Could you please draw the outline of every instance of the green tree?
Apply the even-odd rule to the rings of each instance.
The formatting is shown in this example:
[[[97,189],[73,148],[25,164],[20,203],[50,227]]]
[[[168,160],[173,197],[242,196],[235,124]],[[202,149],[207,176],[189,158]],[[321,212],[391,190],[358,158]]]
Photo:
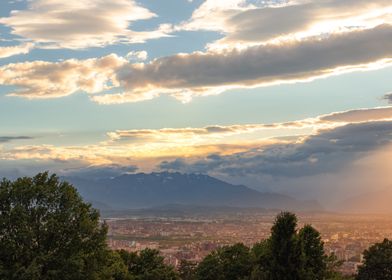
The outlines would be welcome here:
[[[181,280],[195,280],[196,278],[196,271],[197,263],[191,261],[185,260],[181,260],[178,268],[178,272]]]
[[[102,279],[115,280],[134,280],[133,276],[129,274],[127,267],[124,262],[120,255],[117,251],[110,251],[108,255],[107,256],[105,265],[102,270],[100,274],[100,278]]]
[[[375,244],[368,249],[363,252],[364,260],[363,264],[359,267],[358,274],[356,278],[358,280],[388,280],[392,279],[392,241],[384,238],[383,242]]]
[[[302,263],[301,280],[321,280],[325,278],[326,274],[326,257],[324,250],[324,246],[319,232],[309,225],[306,225],[299,231],[298,236],[301,248],[302,256]]]
[[[269,270],[271,280],[293,280],[300,279],[301,257],[301,250],[299,241],[297,235],[297,219],[295,215],[289,212],[281,212],[276,218],[271,230],[270,245],[270,253],[271,251]]]
[[[199,280],[223,280],[225,279],[223,275],[223,268],[220,262],[220,259],[217,251],[213,251],[202,260],[197,267],[196,272],[196,279]]]
[[[119,251],[121,257],[128,269],[128,273],[135,279],[140,280],[175,280],[180,278],[177,273],[173,267],[165,264],[164,259],[160,254],[158,250],[149,249],[147,248],[137,253],[133,252],[128,252],[123,250]]]
[[[338,259],[334,253],[330,254],[331,255],[326,256],[325,265],[326,263],[326,268],[325,279],[330,280],[335,280],[352,279],[348,277],[344,277],[339,271],[339,268],[342,266],[343,262],[342,260],[338,260]]]
[[[73,186],[66,182],[62,182],[54,175],[50,176],[46,173],[41,173],[32,178],[26,177],[11,181],[4,179],[0,182],[0,279],[19,280],[27,279],[32,280],[61,279],[102,279],[102,270],[105,270],[106,262],[109,253],[106,243],[107,226],[99,222],[99,213],[88,204],[84,203]]]
[[[246,246],[241,243],[238,243],[231,246],[225,246],[215,251],[210,254],[201,262],[197,268],[196,275],[196,279],[204,280],[208,280],[231,279],[235,280],[238,279],[249,279],[252,271],[252,266],[250,249]]]
[[[254,244],[254,245],[251,250],[252,262],[252,271],[250,279],[253,280],[261,280],[270,279],[270,258],[271,254],[270,249],[270,244],[269,239],[267,239]]]

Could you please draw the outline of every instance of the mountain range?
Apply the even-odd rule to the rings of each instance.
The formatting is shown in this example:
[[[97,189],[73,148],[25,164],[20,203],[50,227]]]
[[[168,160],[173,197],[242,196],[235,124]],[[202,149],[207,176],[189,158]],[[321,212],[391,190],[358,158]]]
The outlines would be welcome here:
[[[126,174],[114,177],[102,178],[65,177],[65,179],[73,184],[78,190],[84,199],[93,203],[95,207],[102,209],[143,209],[171,205],[218,207],[253,207],[269,209],[302,210],[321,210],[320,205],[314,201],[300,201],[285,195],[274,193],[262,193],[242,185],[234,185],[212,177],[207,175],[197,174],[188,174],[165,172],[144,173],[130,174]]]

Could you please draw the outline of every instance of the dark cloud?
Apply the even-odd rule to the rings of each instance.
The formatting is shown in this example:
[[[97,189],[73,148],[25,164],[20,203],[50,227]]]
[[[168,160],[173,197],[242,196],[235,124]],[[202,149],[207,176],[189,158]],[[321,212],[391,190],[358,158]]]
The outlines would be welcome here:
[[[384,99],[387,100],[391,105],[392,103],[392,92],[390,93],[388,93],[384,95]]]
[[[100,166],[91,166],[83,168],[69,169],[61,171],[61,175],[65,176],[78,177],[88,179],[94,179],[109,178],[119,176],[124,174],[133,173],[137,171],[139,167],[133,165],[129,166],[111,165],[104,165]]]
[[[195,172],[219,174],[223,176],[233,176],[264,175],[279,178],[285,177],[288,178],[311,176],[324,173],[333,173],[338,171],[355,160],[374,150],[392,142],[392,122],[370,122],[368,123],[350,124],[345,126],[320,132],[320,134],[308,137],[303,143],[291,144],[278,144],[262,149],[252,149],[245,152],[232,155],[222,156],[212,155],[201,160],[193,161],[189,161],[182,159],[162,162],[159,166],[160,169],[165,170],[187,172]]]
[[[10,142],[16,140],[27,140],[34,139],[33,137],[25,136],[0,136],[0,143],[5,143]]]
[[[251,86],[269,83],[276,81],[283,81],[302,80],[335,73],[337,68],[370,63],[392,56],[392,25],[385,24],[371,29],[330,35],[324,38],[310,38],[285,44],[273,44],[251,47],[241,51],[236,50],[220,53],[195,53],[184,55],[176,55],[157,59],[143,66],[130,64],[123,67],[117,72],[117,78],[123,87],[131,93],[140,94],[146,87],[153,87],[161,89],[184,90],[191,90],[195,95],[202,94],[204,90],[214,87],[227,86]]]

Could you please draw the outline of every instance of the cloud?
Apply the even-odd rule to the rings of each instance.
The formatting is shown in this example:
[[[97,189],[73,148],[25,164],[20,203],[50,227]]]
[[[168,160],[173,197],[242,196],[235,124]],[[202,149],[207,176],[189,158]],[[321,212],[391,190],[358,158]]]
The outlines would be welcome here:
[[[130,51],[126,56],[126,58],[132,61],[142,61],[147,60],[148,56],[148,53],[145,51]]]
[[[371,108],[352,110],[347,111],[343,112],[338,112],[322,116],[320,118],[321,121],[336,122],[345,122],[349,123],[360,122],[380,120],[392,120],[392,107],[380,107],[378,108]]]
[[[174,128],[119,130],[107,133],[107,140],[87,145],[62,146],[50,145],[24,145],[0,150],[0,159],[7,160],[54,160],[60,162],[78,161],[83,162],[87,165],[119,164],[128,166],[141,164],[145,167],[155,165],[157,161],[172,160],[178,157],[187,157],[191,158],[205,157],[210,154],[215,154],[231,156],[240,153],[256,153],[269,147],[280,145],[295,145],[304,141],[307,136],[314,137],[319,134],[339,128],[349,124],[371,123],[375,121],[381,121],[392,120],[390,113],[390,107],[383,107],[339,112],[312,118],[282,123],[262,124],[214,125],[197,128]],[[350,114],[356,117],[347,118]]]
[[[102,104],[108,104],[140,101],[155,98],[162,94],[167,94],[182,101],[189,101],[195,96],[202,96],[221,93],[229,89],[238,88],[264,86],[274,84],[299,82],[350,71],[360,71],[389,66],[392,60],[392,25],[382,25],[371,29],[333,35],[323,38],[310,38],[285,44],[269,44],[224,52],[196,52],[189,54],[180,54],[156,59],[148,63],[130,63],[125,59],[113,54],[105,57],[82,60],[71,59],[60,62],[52,62],[36,61],[11,64],[0,67],[0,83],[4,85],[16,86],[18,91],[12,91],[11,95],[29,98],[49,98],[65,96],[82,91],[92,95],[91,99]]]
[[[392,93],[388,93],[384,95],[384,99],[388,101],[390,103],[392,103]]]
[[[97,180],[101,178],[106,178],[119,176],[125,174],[133,173],[137,171],[138,167],[133,165],[129,166],[124,166],[113,164],[111,165],[95,166],[91,166],[79,168],[75,168],[65,169],[61,170],[60,174],[64,176],[78,177],[86,179],[90,179]]]
[[[326,38],[311,38],[282,45],[270,44],[225,52],[216,52],[181,54],[157,59],[147,64],[129,64],[122,67],[117,73],[117,78],[125,91],[121,96],[115,95],[111,97],[110,95],[94,97],[95,101],[102,103],[115,103],[139,100],[145,97],[152,98],[159,93],[169,94],[183,101],[187,101],[194,96],[217,94],[231,88],[250,87],[311,80],[320,77],[351,71],[358,71],[381,66],[391,62],[392,54],[392,25],[382,25],[372,29],[332,35]],[[385,62],[373,65],[370,64],[384,60]]]
[[[360,109],[336,112],[312,118],[280,123],[273,123],[265,124],[261,123],[230,125],[213,125],[197,128],[188,127],[184,128],[141,129],[125,130],[119,130],[107,133],[110,141],[104,142],[108,144],[143,143],[147,142],[162,143],[175,143],[179,144],[188,143],[197,143],[206,145],[209,143],[235,142],[241,140],[260,139],[260,137],[281,139],[288,135],[299,135],[315,133],[321,130],[331,129],[353,123],[357,123],[377,121],[392,121],[392,107],[377,107],[375,108],[364,108]]]
[[[214,125],[197,128],[134,129],[109,132],[106,140],[88,145],[24,145],[8,147],[0,145],[0,164],[11,170],[25,166],[23,170],[44,170],[48,168],[64,175],[78,176],[76,169],[81,169],[84,176],[95,176],[99,173],[103,176],[113,176],[138,169],[145,172],[160,170],[206,173],[236,184],[246,184],[264,191],[280,192],[308,199],[321,198],[325,200],[332,198],[342,199],[342,191],[349,195],[360,190],[369,190],[369,186],[376,188],[392,183],[388,158],[385,154],[392,146],[392,121],[389,107],[382,107],[339,112],[307,119],[283,123],[265,124]],[[0,167],[0,175],[4,169]]]
[[[8,95],[24,97],[30,99],[35,98],[50,98],[66,96],[80,91],[84,91],[91,94],[101,92],[110,88],[117,83],[114,70],[127,61],[114,55],[109,55],[101,58],[82,60],[78,60],[72,59],[60,62],[50,62],[38,61],[9,64],[0,68],[0,83],[4,85],[11,85],[17,88]]]
[[[16,55],[23,54],[27,54],[33,48],[33,44],[31,43],[23,43],[25,44],[15,45],[17,46],[0,47],[0,58],[5,58],[10,57]]]
[[[132,31],[129,27],[133,22],[152,18],[156,15],[133,0],[114,0],[110,1],[100,0],[34,0],[28,2],[28,10],[12,11],[9,17],[4,17],[0,19],[0,23],[5,25],[12,29],[12,34],[34,41],[42,47],[61,48],[70,48],[75,49],[96,46],[103,46],[116,43],[138,43],[143,42],[148,39],[158,38],[167,35],[167,26],[162,26],[156,30],[152,31]]]
[[[256,2],[235,0],[226,5],[220,1],[208,0],[201,4],[199,8],[195,10],[190,19],[177,27],[178,29],[193,30],[208,30],[219,31],[225,34],[224,38],[210,45],[216,48],[222,45],[242,45],[250,43],[259,43],[279,38],[284,38],[288,36],[293,36],[300,38],[328,33],[341,32],[347,31],[353,28],[368,28],[385,23],[391,23],[392,4],[387,0],[378,0],[369,2],[365,0],[329,0],[307,1],[268,1]]]
[[[268,176],[277,178],[288,177],[293,177],[297,178],[307,176],[313,176],[318,174],[333,173],[338,171],[347,165],[375,150],[392,143],[392,121],[387,121],[383,122],[373,122],[350,124],[332,129],[321,131],[315,135],[311,135],[301,142],[286,144],[277,144],[259,149],[258,148],[239,153],[224,156],[218,155],[211,156],[200,159],[187,160],[180,158],[173,161],[164,161],[159,166],[160,169],[165,170],[187,172],[197,172],[215,174],[223,176],[247,176],[251,175]]]
[[[11,142],[17,140],[29,140],[34,138],[27,136],[0,136],[0,143],[4,143]]]
[[[192,30],[206,30],[221,31],[225,31],[225,21],[232,16],[236,15],[241,11],[249,9],[255,6],[247,4],[245,0],[206,0],[193,12],[191,18],[187,21],[182,23],[177,29]]]

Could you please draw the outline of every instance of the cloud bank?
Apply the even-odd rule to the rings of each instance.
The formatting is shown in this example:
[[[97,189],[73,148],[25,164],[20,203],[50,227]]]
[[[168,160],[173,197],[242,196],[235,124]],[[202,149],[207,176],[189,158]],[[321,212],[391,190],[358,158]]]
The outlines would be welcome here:
[[[102,104],[133,102],[155,98],[161,94],[168,94],[182,101],[189,101],[192,97],[217,94],[233,88],[250,87],[311,80],[320,77],[351,71],[361,71],[392,65],[392,26],[385,24],[369,29],[331,35],[325,38],[310,38],[285,44],[269,44],[225,52],[197,52],[189,54],[180,54],[156,59],[148,63],[129,63],[125,59],[113,54],[105,57],[85,60],[68,60],[56,63],[39,61],[11,64],[0,67],[0,82],[5,85],[17,86],[19,90],[10,94],[30,98],[46,98],[66,96],[81,91],[92,94],[91,99]],[[105,93],[110,89],[112,93]]]
[[[383,187],[392,180],[387,167],[390,161],[384,156],[387,150],[392,152],[392,107],[381,107],[338,112],[307,119],[283,123],[265,124],[214,125],[197,128],[176,128],[120,130],[107,133],[107,140],[98,143],[86,145],[18,145],[18,141],[9,146],[0,146],[0,163],[12,169],[12,163],[22,166],[51,166],[52,162],[55,170],[76,175],[75,168],[81,169],[88,176],[101,172],[108,174],[119,174],[124,172],[160,170],[205,173],[236,183],[248,184],[269,191],[280,191],[289,194],[299,194],[301,190],[306,198],[315,198],[324,190],[326,195],[340,195],[340,189],[356,191],[356,187],[362,184],[371,185],[371,180],[377,181],[377,187]],[[4,143],[18,139],[1,137],[0,142]],[[378,161],[380,154],[383,160]]]

